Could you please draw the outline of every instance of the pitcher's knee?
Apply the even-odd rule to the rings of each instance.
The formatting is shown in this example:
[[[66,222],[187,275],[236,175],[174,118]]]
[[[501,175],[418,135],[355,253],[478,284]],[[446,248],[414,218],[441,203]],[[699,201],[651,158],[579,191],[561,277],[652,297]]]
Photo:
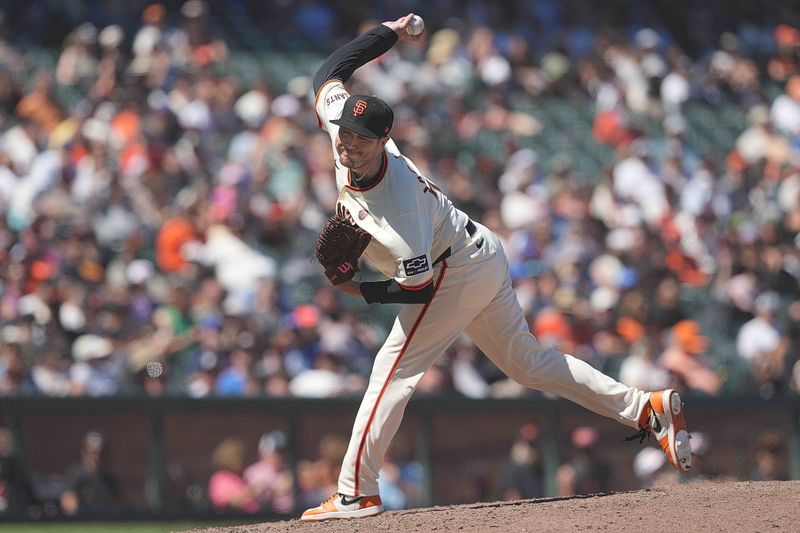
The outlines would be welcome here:
[[[516,368],[520,370],[522,374],[534,380],[543,374],[555,364],[562,364],[564,360],[564,354],[552,347],[546,347],[541,345],[534,336],[529,334],[516,336],[512,341],[510,348],[509,358]]]

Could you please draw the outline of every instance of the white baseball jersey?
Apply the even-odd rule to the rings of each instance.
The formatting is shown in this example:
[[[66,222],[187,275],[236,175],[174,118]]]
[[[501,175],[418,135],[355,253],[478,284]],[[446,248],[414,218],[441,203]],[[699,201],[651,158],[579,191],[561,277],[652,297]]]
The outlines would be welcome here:
[[[426,286],[432,281],[433,261],[455,242],[470,239],[464,230],[469,220],[466,214],[455,208],[448,198],[418,170],[410,160],[401,154],[393,141],[387,142],[378,178],[366,188],[359,188],[352,180],[349,169],[342,165],[335,147],[339,126],[329,121],[340,117],[345,100],[350,96],[340,81],[332,79],[319,90],[316,103],[316,111],[321,127],[327,130],[331,138],[335,163],[337,187],[340,192],[338,201],[347,211],[355,223],[374,237],[363,254],[383,274],[396,280],[401,287],[412,290]]]
[[[507,260],[498,237],[484,226],[470,221],[389,141],[386,146],[379,179],[363,190],[354,185],[348,169],[341,164],[334,144],[340,128],[329,120],[339,118],[348,95],[340,81],[331,80],[320,88],[315,106],[321,127],[327,130],[332,140],[340,202],[355,222],[374,237],[364,254],[379,270],[409,290],[434,283],[433,298],[426,304],[404,304],[388,336],[376,357],[367,389],[358,412],[338,482],[339,493],[353,497],[378,494],[377,478],[387,449],[400,424],[406,404],[423,374],[463,331],[495,365],[513,379],[526,386],[558,395],[635,428],[649,395],[615,381],[579,359],[541,345],[529,331],[527,321],[512,289]],[[437,257],[450,247],[450,256],[434,265]]]

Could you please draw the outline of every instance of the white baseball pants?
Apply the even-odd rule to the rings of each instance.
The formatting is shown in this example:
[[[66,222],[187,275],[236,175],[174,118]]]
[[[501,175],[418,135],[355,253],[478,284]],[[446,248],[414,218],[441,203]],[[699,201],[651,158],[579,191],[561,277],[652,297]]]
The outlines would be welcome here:
[[[530,332],[524,315],[511,285],[507,261],[498,237],[479,224],[480,230],[471,244],[434,268],[435,293],[430,303],[403,306],[385,342],[376,357],[367,389],[358,411],[338,482],[338,492],[349,496],[378,495],[377,478],[387,449],[401,422],[406,405],[423,374],[463,331],[508,376],[527,387],[559,395],[595,412],[635,428],[640,414],[648,399],[648,393],[623,385],[576,358],[542,346]],[[486,238],[480,249],[474,245],[481,233]]]

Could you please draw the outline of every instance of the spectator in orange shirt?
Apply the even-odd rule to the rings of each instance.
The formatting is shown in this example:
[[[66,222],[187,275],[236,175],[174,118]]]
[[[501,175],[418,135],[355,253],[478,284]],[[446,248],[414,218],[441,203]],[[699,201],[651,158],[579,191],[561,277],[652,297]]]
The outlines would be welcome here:
[[[47,73],[39,73],[36,77],[34,83],[33,90],[24,95],[19,102],[16,109],[17,115],[21,118],[30,120],[42,128],[47,136],[62,121],[62,113],[56,102],[53,87],[53,81],[51,75]]]
[[[177,216],[166,221],[159,230],[156,240],[156,258],[158,266],[164,271],[169,272],[179,272],[185,269],[188,264],[188,262],[181,253],[181,249],[186,243],[198,239],[195,229],[188,218],[183,216]]]
[[[681,320],[672,327],[670,345],[659,357],[658,363],[680,381],[684,388],[693,391],[698,391],[708,395],[715,396],[719,393],[722,383],[721,378],[710,366],[703,356],[707,348],[707,338],[701,333],[699,324],[693,320]]]

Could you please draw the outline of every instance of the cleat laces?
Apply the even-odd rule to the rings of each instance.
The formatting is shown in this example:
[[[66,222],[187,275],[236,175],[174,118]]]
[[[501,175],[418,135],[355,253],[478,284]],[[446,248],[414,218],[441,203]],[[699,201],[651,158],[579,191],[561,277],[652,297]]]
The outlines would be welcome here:
[[[647,427],[642,427],[638,432],[625,438],[624,441],[625,442],[636,440],[638,439],[641,445],[645,440],[649,441],[650,437],[650,429]]]

